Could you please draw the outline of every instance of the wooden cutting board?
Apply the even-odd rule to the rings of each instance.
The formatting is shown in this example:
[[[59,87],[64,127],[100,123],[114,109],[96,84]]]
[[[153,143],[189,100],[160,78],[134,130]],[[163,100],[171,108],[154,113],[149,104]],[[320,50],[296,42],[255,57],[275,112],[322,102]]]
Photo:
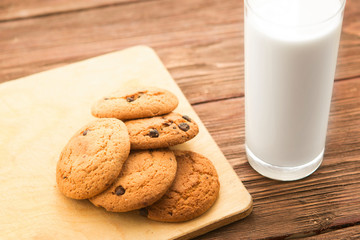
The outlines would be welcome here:
[[[1,84],[0,89],[0,190],[0,239],[152,239],[187,239],[204,233],[247,216],[252,211],[252,199],[240,180],[179,88],[169,74],[153,50],[143,45],[94,58],[59,68]],[[87,200],[74,200],[64,197],[57,189],[55,177],[56,165],[60,152],[71,136],[81,127],[93,118],[90,113],[90,107],[94,101],[106,94],[125,85],[149,85],[169,89],[177,95],[180,103],[176,111],[188,115],[199,124],[200,134],[187,143],[177,146],[177,148],[194,150],[210,158],[218,171],[221,187],[219,198],[213,207],[199,218],[183,223],[163,223],[152,221],[140,216],[136,212],[124,213],[110,213],[94,206]]]

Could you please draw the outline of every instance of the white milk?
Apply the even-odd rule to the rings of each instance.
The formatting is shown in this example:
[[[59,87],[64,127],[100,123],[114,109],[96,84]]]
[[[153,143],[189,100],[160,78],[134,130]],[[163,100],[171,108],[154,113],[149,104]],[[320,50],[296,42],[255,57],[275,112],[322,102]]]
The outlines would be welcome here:
[[[337,0],[248,0],[250,8],[246,9],[245,18],[245,106],[246,144],[248,156],[259,159],[269,164],[281,167],[297,167],[308,163],[317,158],[320,164],[323,155],[337,56],[342,21],[341,2]]]

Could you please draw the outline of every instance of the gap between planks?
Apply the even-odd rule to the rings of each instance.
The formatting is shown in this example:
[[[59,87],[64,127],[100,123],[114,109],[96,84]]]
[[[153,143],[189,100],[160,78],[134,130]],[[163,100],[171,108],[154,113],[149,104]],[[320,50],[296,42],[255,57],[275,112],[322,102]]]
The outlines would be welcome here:
[[[360,77],[360,75],[356,75],[354,76],[346,77],[335,79],[333,80],[336,82],[341,81],[345,81],[355,79]]]
[[[350,229],[355,226],[360,226],[360,221],[359,221],[355,223],[347,223],[340,225],[333,226],[322,230],[319,230],[301,233],[292,234],[279,236],[268,238],[272,240],[281,239],[301,239],[315,237],[317,237],[313,239],[322,239],[321,236],[321,235],[326,234],[328,235],[339,230],[346,230],[347,228],[351,228]]]
[[[198,105],[210,103],[215,102],[231,100],[232,99],[243,98],[246,96],[243,94],[239,94],[241,95],[236,96],[220,98],[205,100],[207,101],[200,101],[192,103],[192,106],[196,106]],[[335,87],[337,82],[342,82],[352,80],[358,78],[360,78],[360,75],[355,75],[357,76],[348,77],[346,78],[334,79],[334,89]]]
[[[0,19],[0,23],[18,21],[26,20],[31,19],[47,17],[57,15],[68,14],[80,12],[90,11],[96,9],[102,9],[111,7],[124,5],[128,5],[146,2],[156,1],[158,0],[132,0],[134,1],[128,0],[130,1],[119,2],[107,3],[100,5],[91,6],[80,8],[69,9],[59,10],[55,12],[36,13],[32,15],[21,17],[15,17],[7,19]]]
[[[318,235],[314,235],[310,237],[304,238],[307,240],[317,240],[322,239],[320,240],[335,239],[359,239],[360,237],[360,225],[354,225],[356,226],[351,226],[342,228],[340,229],[334,230],[327,232],[323,232]]]
[[[228,97],[223,98],[211,99],[209,100],[196,102],[191,104],[193,106],[204,104],[216,102],[225,101],[233,99],[242,98],[244,97],[244,94],[242,94],[238,96]]]

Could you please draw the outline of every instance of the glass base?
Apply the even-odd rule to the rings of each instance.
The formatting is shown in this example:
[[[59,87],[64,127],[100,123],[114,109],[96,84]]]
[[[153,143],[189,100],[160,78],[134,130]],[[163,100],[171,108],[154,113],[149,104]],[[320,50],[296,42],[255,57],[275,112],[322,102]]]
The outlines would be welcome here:
[[[314,172],[320,165],[323,159],[324,149],[322,151],[317,157],[310,162],[303,165],[298,166],[294,167],[282,167],[269,164],[260,159],[254,155],[245,144],[246,152],[249,164],[259,173],[264,176],[272,179],[284,181],[292,181],[301,179],[308,176]]]

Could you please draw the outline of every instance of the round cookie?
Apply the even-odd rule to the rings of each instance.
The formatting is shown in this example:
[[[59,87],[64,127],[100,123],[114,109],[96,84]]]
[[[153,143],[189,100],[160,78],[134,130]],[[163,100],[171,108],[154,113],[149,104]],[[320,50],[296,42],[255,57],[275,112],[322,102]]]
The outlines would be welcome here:
[[[100,193],[110,186],[115,180],[121,171],[122,167],[130,152],[130,145],[129,136],[125,124],[120,120],[112,118],[106,119],[97,119],[89,123],[83,127],[72,137],[64,148],[57,163],[56,178],[57,184],[59,189],[65,196],[76,199],[86,199],[94,196]]]
[[[99,207],[104,207],[107,211],[116,212],[125,212],[145,207],[152,204],[161,198],[169,188],[175,178],[177,167],[177,163],[174,155],[172,151],[168,149],[163,149],[159,150],[153,150],[132,151],[127,159],[119,176],[109,189],[98,195],[89,199],[93,204]]]
[[[150,117],[161,115],[171,112],[178,106],[178,98],[172,93],[164,89],[153,87],[143,87],[141,88],[133,88],[121,89],[97,101],[92,107],[91,111],[93,116],[101,118],[117,118],[123,120]]]
[[[199,130],[197,124],[191,119],[187,116],[183,116],[177,113],[173,112],[165,115],[149,118],[139,119],[127,121],[125,123],[128,129],[130,138],[131,145],[131,149],[144,149],[163,148],[183,143],[193,138],[198,134]]]
[[[210,160],[197,153],[189,151],[174,151],[178,165],[177,173],[173,184],[163,197],[154,204],[140,210],[140,214],[146,216],[150,219],[165,222],[178,222],[190,220],[201,215],[209,209],[214,203],[218,196],[220,185],[216,170]]]

